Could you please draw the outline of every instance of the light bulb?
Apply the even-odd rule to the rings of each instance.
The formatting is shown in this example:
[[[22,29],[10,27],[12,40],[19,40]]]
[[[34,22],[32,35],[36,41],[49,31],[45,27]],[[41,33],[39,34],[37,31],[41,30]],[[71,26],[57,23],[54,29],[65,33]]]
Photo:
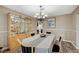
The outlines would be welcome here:
[[[44,13],[41,13],[41,15],[44,15]]]
[[[34,17],[36,18],[38,16],[35,15]]]
[[[36,13],[37,17],[39,14],[40,13]]]
[[[42,17],[45,18],[45,16]]]
[[[46,18],[48,15],[45,15]]]

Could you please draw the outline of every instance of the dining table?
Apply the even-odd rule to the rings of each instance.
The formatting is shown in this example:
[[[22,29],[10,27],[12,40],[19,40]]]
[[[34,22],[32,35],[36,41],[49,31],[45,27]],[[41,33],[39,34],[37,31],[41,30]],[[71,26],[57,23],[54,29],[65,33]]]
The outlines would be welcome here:
[[[56,35],[54,34],[45,34],[45,37],[42,37],[41,34],[37,34],[39,35],[36,35],[32,37],[26,38],[22,40],[22,45],[25,49],[26,52],[27,50],[26,54],[28,52],[29,53],[28,51],[30,50],[30,53],[47,53],[52,53],[52,49],[54,44],[56,40]]]

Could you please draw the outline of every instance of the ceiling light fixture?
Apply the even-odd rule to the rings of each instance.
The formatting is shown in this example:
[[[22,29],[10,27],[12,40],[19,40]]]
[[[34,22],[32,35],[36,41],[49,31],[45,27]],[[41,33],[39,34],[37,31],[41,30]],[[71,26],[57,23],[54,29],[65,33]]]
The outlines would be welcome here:
[[[44,21],[44,19],[49,15],[47,15],[44,13],[43,12],[44,9],[43,6],[40,5],[40,12],[35,14],[35,16],[34,16],[36,19],[40,21]]]

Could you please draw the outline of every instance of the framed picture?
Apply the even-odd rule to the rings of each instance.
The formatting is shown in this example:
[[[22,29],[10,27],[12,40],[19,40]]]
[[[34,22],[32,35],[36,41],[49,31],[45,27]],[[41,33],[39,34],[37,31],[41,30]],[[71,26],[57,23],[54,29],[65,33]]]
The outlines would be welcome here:
[[[48,28],[55,28],[56,26],[56,18],[50,18],[52,19],[48,19]]]

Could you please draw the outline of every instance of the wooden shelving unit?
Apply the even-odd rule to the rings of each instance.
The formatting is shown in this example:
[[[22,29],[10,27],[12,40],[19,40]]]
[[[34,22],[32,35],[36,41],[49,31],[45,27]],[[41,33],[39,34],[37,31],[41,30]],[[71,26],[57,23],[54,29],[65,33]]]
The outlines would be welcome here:
[[[9,13],[8,16],[8,36],[11,37],[15,36],[16,34],[20,32],[20,23],[19,19],[20,21],[20,16],[12,14]]]
[[[22,16],[9,13],[8,16],[8,45],[10,49],[11,50],[15,50],[19,45],[20,47],[20,45],[17,40],[17,38],[21,40],[24,38],[30,37],[30,35],[31,37],[30,32],[32,32],[32,27],[33,29],[32,25],[33,27],[32,22],[32,18],[31,17],[27,17],[23,18]]]
[[[32,25],[33,27],[32,22],[32,18],[30,17],[25,18],[27,19],[28,29],[28,31],[29,35],[31,31],[32,33]]]
[[[18,15],[15,15],[10,13],[8,14],[8,35],[9,37],[12,37],[18,34],[21,34],[21,33],[27,33],[30,34],[30,32],[32,32],[33,30],[32,29],[33,28],[33,22],[32,22],[32,18],[30,17],[21,18],[21,16]],[[22,26],[22,24],[25,24]],[[24,27],[23,27],[24,26]]]

